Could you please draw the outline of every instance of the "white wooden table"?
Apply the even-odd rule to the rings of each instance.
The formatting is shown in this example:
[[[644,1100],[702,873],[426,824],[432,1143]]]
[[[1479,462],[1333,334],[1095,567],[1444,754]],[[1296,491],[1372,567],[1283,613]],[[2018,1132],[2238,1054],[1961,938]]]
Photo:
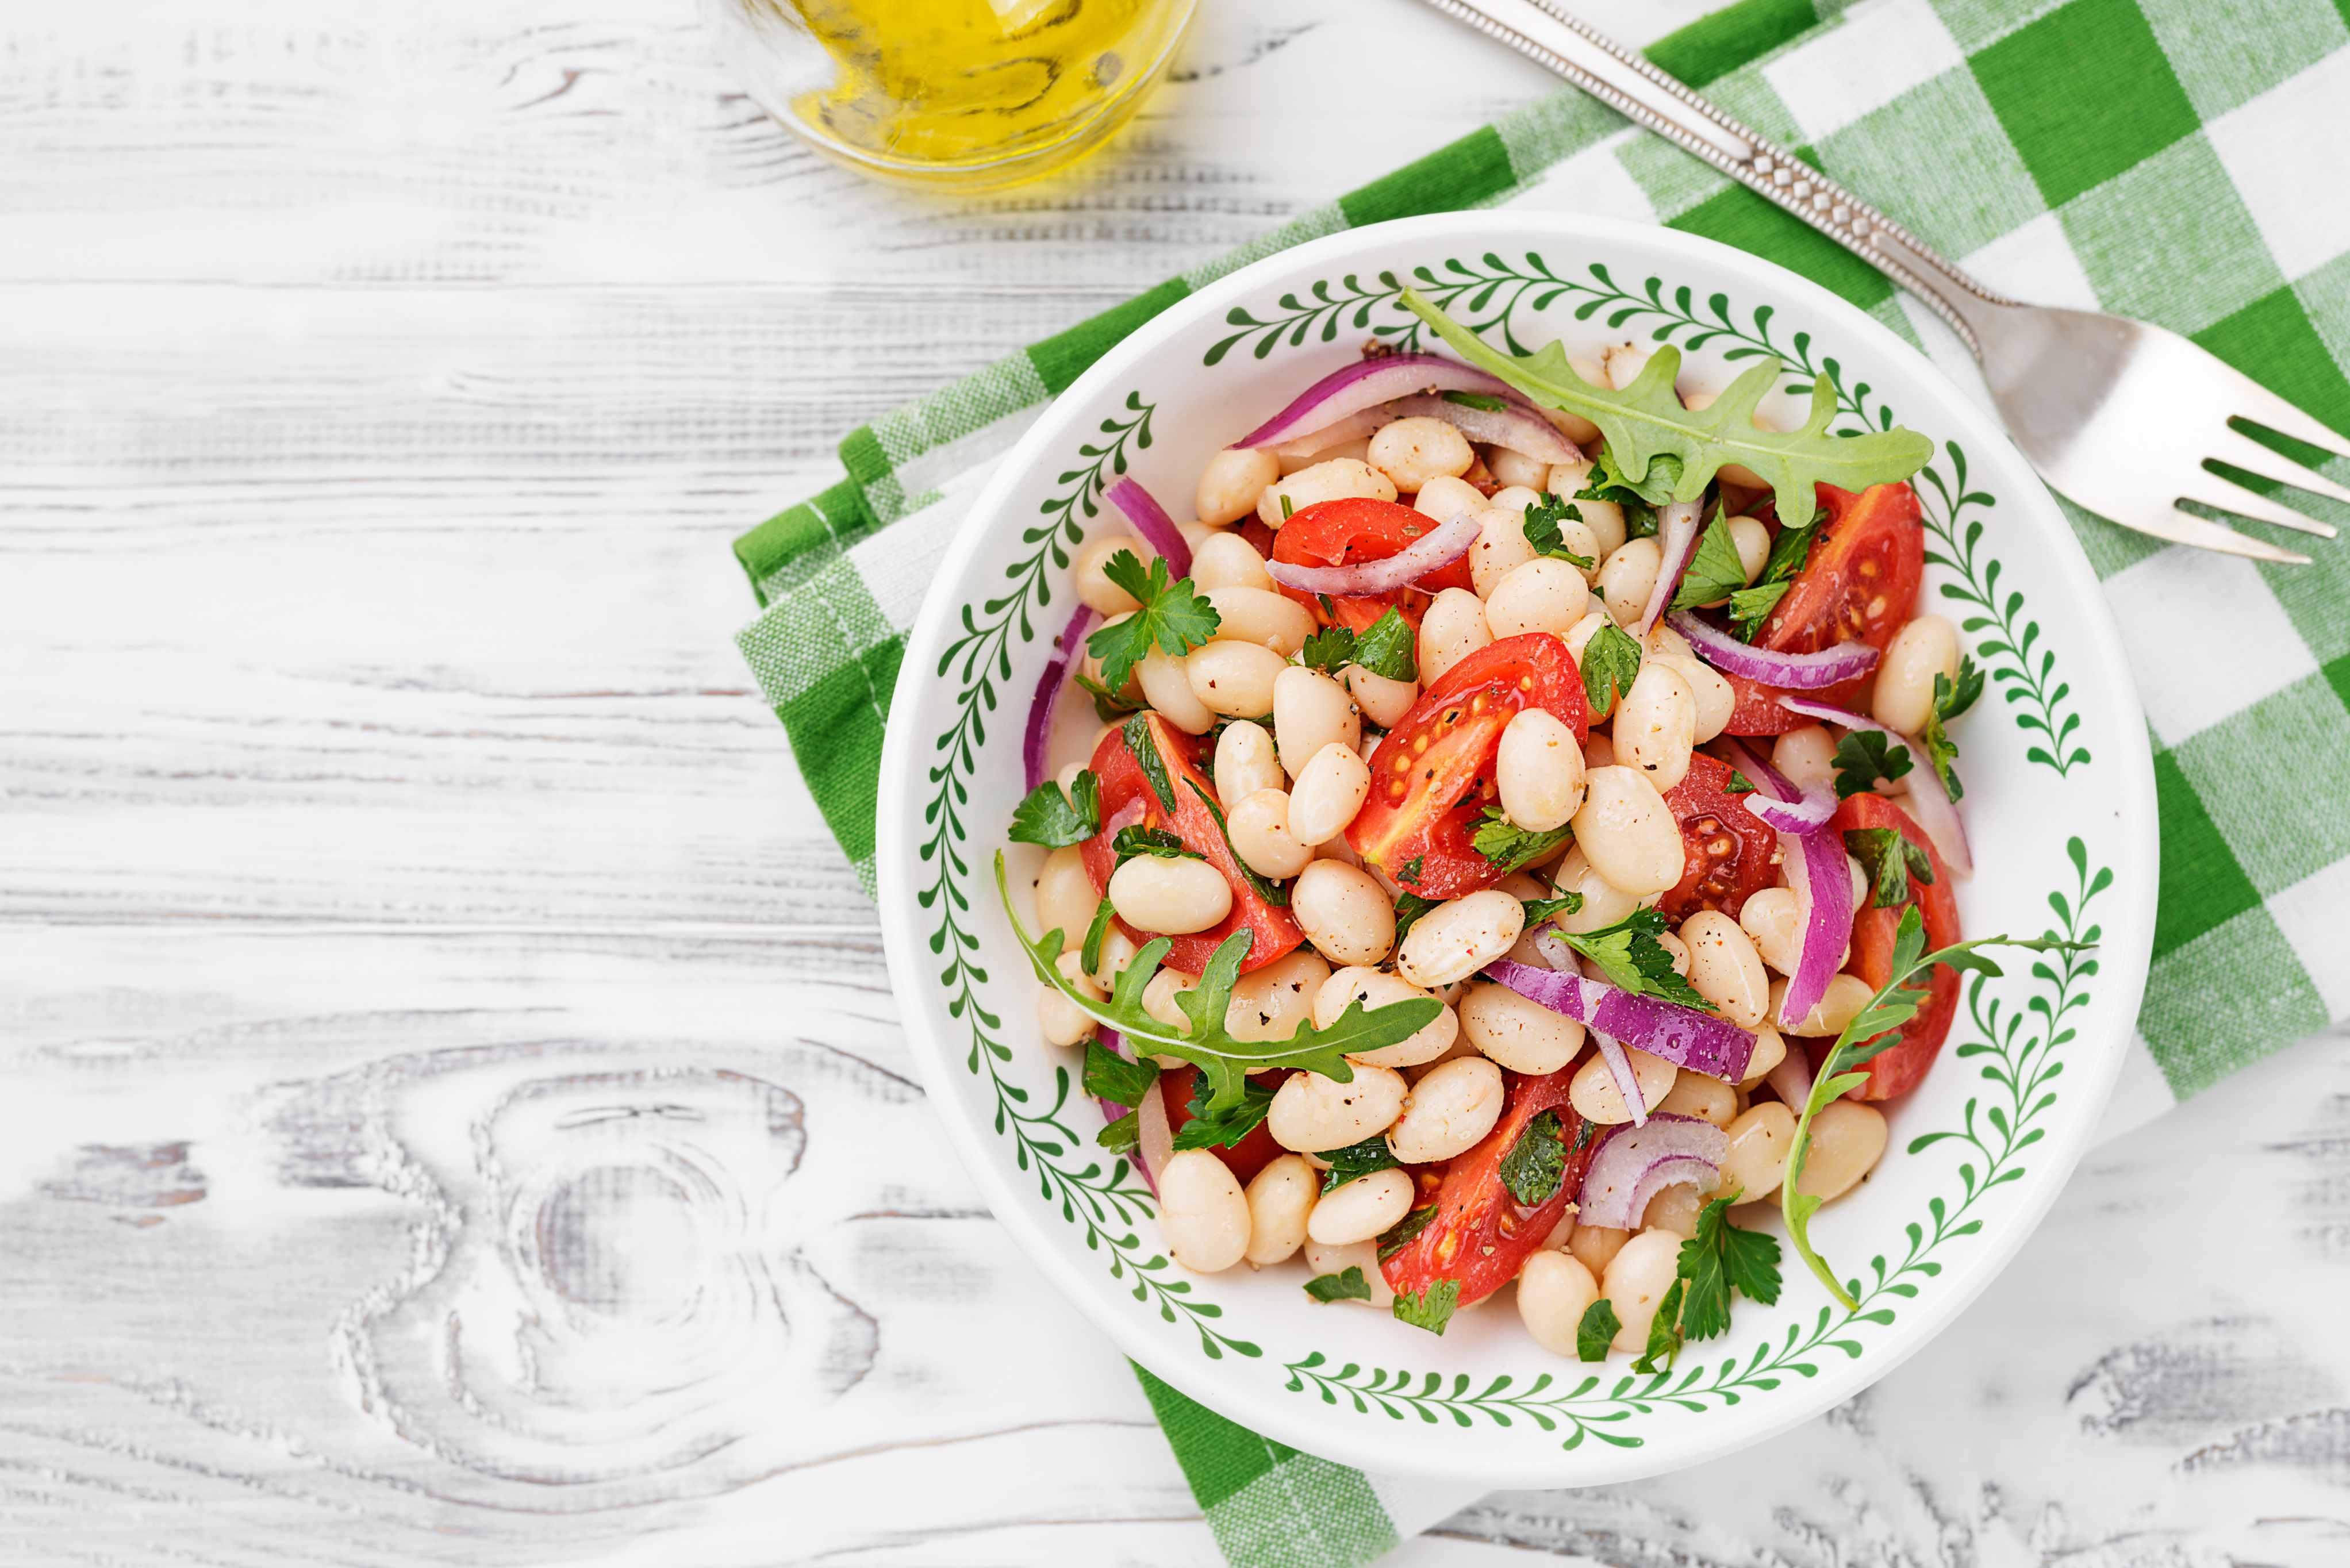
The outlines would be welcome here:
[[[1063,183],[985,201],[916,202],[827,167],[758,115],[705,58],[687,0],[88,0],[0,10],[0,1563],[268,1564],[1209,1563],[1212,1544],[1125,1366],[1012,1251],[941,1145],[898,1033],[873,921],[729,642],[749,607],[727,541],[827,478],[843,430],[1443,141],[1547,84],[1401,0],[1211,0],[1178,76],[1113,152]],[[1668,1480],[1600,1492],[1507,1495],[1463,1513],[1398,1562],[1492,1564],[1582,1553],[1615,1565],[2350,1562],[2350,1374],[2340,1338],[2350,1241],[2350,1073],[2333,1042],[2280,1057],[2091,1161],[2021,1262],[1954,1330],[1857,1403],[1764,1450]],[[1588,10],[1638,38],[1695,14],[1693,0],[1614,0]],[[745,1289],[745,1249],[775,1260],[773,1293]]]

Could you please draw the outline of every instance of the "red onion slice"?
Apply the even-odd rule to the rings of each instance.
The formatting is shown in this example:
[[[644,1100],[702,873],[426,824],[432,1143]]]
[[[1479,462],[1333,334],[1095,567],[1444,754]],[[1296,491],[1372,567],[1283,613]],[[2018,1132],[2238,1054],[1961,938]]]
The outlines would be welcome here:
[[[1369,436],[1398,417],[1392,410],[1393,405],[1382,405],[1373,409],[1362,410],[1326,426],[1267,447],[1277,458],[1302,459]]]
[[[1701,502],[1669,503],[1658,510],[1659,540],[1663,553],[1657,581],[1632,633],[1636,638],[1644,639],[1672,599],[1699,538]]]
[[[1789,691],[1815,691],[1863,677],[1877,666],[1880,657],[1878,650],[1866,643],[1846,641],[1815,653],[1781,653],[1752,647],[1709,621],[1689,611],[1675,611],[1667,617],[1668,623],[1683,636],[1704,661],[1723,671]]]
[[[1661,1113],[1638,1128],[1621,1125],[1606,1136],[1595,1152],[1578,1199],[1577,1223],[1629,1231],[1639,1230],[1649,1201],[1664,1188],[1686,1181],[1710,1192],[1720,1185],[1721,1168],[1730,1148],[1726,1131],[1696,1117]]]
[[[1790,1044],[1783,1060],[1767,1074],[1765,1081],[1789,1107],[1800,1116],[1812,1092],[1814,1077],[1807,1052],[1798,1044]]]
[[[1276,415],[1233,444],[1244,447],[1266,447],[1319,431],[1354,414],[1399,398],[1442,390],[1468,390],[1514,399],[1516,393],[1500,379],[1455,360],[1431,354],[1400,354],[1353,362],[1315,382]]]
[[[1797,836],[1818,831],[1834,815],[1837,801],[1826,789],[1799,790],[1793,783],[1733,737],[1723,737],[1724,750],[1732,767],[1758,786],[1741,802],[1750,815],[1783,834]]]
[[[1386,406],[1392,417],[1431,417],[1454,425],[1470,440],[1511,450],[1551,464],[1579,462],[1581,452],[1540,415],[1513,401],[1500,410],[1482,409],[1435,396],[1423,395],[1400,399]]]
[[[1067,673],[1076,651],[1095,618],[1095,612],[1081,604],[1055,643],[1055,651],[1040,677],[1026,721],[1023,752],[1026,788],[1033,793],[1045,778],[1045,753],[1060,697],[1068,688]]]
[[[1113,482],[1104,492],[1104,498],[1124,514],[1153,550],[1167,561],[1170,576],[1180,578],[1189,576],[1191,564],[1191,550],[1174,522],[1149,493],[1129,475]]]
[[[1681,1067],[1735,1084],[1742,1078],[1754,1046],[1754,1036],[1719,1016],[1648,996],[1634,995],[1611,985],[1572,973],[1539,969],[1505,959],[1490,963],[1483,972],[1489,978],[1548,1008]]]
[[[1648,1113],[1636,1075],[1621,1045],[1614,1037],[1593,1029],[1589,1034],[1601,1059],[1606,1063],[1636,1127],[1644,1125]],[[1551,969],[1561,973],[1580,975],[1581,971],[1575,955],[1555,928],[1547,928],[1536,938],[1536,950]]]
[[[1804,926],[1795,972],[1789,978],[1777,1021],[1782,1028],[1793,1031],[1819,1002],[1837,971],[1852,935],[1855,912],[1846,853],[1839,836],[1822,831],[1800,836],[1781,836],[1783,868],[1798,898]]]
[[[1779,703],[1792,711],[1851,729],[1877,732],[1908,750],[1913,764],[1906,797],[1910,814],[1955,877],[1970,877],[1974,868],[1970,847],[1961,819],[1939,778],[1927,763],[1927,753],[1918,742],[1856,711],[1809,700],[1782,696]]]
[[[1138,1144],[1136,1151],[1143,1176],[1154,1197],[1159,1193],[1159,1179],[1172,1154],[1172,1132],[1165,1107],[1164,1096],[1154,1082],[1138,1107]]]
[[[1477,542],[1482,530],[1473,514],[1466,514],[1430,531],[1389,558],[1330,567],[1306,567],[1274,560],[1267,562],[1266,570],[1276,583],[1308,593],[1344,597],[1368,597],[1406,587],[1418,578],[1464,556]]]

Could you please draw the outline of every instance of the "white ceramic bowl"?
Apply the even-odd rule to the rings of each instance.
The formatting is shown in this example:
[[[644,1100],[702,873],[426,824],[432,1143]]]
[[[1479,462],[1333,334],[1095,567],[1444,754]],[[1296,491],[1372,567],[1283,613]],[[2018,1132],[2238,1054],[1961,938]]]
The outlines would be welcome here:
[[[1926,1343],[2013,1257],[2065,1181],[2103,1108],[2131,1032],[2149,952],[2157,863],[2150,763],[2141,711],[2094,576],[2056,507],[1997,428],[1895,333],[1823,289],[1742,252],[1668,230],[1579,218],[1470,213],[1372,226],[1279,253],[1190,296],[1136,330],[1057,400],[1003,463],[954,545],[910,640],[889,722],[879,803],[879,879],[893,987],[931,1099],[999,1218],[1061,1288],[1133,1358],[1205,1405],[1270,1437],[1341,1462],[1523,1488],[1616,1482],[1691,1465],[1762,1439],[1851,1397]],[[1166,1259],[1143,1183],[1092,1143],[1102,1118],[1073,1083],[1078,1058],[1037,1037],[1035,983],[1000,910],[990,868],[1022,786],[1021,725],[1048,649],[1072,607],[1063,518],[1094,535],[1118,524],[1087,504],[1122,465],[1183,518],[1202,462],[1370,339],[1416,340],[1395,294],[1411,281],[1498,344],[1673,342],[1685,352],[1681,386],[1717,389],[1764,350],[1787,363],[1782,394],[1830,372],[1853,425],[1895,420],[1933,438],[1936,460],[1916,481],[1930,526],[1926,604],[1957,620],[1991,687],[1959,729],[1979,873],[1960,890],[1967,933],[2094,932],[2102,946],[2085,960],[2010,961],[2003,978],[1970,986],[1948,1045],[1922,1088],[1891,1108],[1893,1144],[1869,1182],[1814,1221],[1822,1252],[1861,1288],[1861,1312],[1846,1314],[1789,1252],[1776,1305],[1738,1301],[1728,1337],[1689,1345],[1670,1374],[1634,1376],[1624,1355],[1590,1366],[1545,1353],[1526,1335],[1506,1291],[1436,1337],[1358,1305],[1312,1303],[1303,1264],[1194,1277]],[[1089,710],[1066,718],[1055,762],[1077,755],[1096,726]],[[1038,852],[1014,846],[1014,887],[1024,893]]]

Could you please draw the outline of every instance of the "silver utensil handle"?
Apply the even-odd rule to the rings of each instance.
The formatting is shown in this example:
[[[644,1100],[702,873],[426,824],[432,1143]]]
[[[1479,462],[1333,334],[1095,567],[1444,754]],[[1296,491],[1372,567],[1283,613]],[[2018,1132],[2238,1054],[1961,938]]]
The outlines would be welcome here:
[[[1981,350],[1975,323],[1986,310],[2017,303],[1990,291],[1878,211],[1783,149],[1739,123],[1643,58],[1598,34],[1547,0],[1426,0],[1429,5],[1522,52],[1645,128],[1671,140],[1820,230],[1924,300],[1947,320],[1979,358]]]

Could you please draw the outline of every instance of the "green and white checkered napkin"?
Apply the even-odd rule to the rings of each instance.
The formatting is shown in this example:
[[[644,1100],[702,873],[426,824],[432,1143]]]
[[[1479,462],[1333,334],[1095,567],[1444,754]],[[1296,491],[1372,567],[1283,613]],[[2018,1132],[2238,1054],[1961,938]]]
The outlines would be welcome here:
[[[2350,425],[2350,0],[1742,0],[1650,47],[1651,58],[2022,297],[2116,310],[2182,331],[2342,431]],[[1211,280],[1284,246],[1371,222],[1433,211],[1505,203],[1614,213],[1700,233],[1780,261],[1870,310],[1972,384],[1962,349],[1877,274],[1779,210],[1571,90],[1515,113],[1221,258],[849,434],[840,446],[847,479],[754,529],[734,546],[765,609],[739,639],[831,828],[870,887],[882,726],[906,637],[944,545],[994,463],[1048,401],[1129,329]],[[2350,775],[2350,544],[2318,547],[2315,566],[2275,568],[2174,547],[2072,514],[2120,626],[2154,733],[2163,857],[2152,974],[2113,1126],[2129,1125],[2350,1012],[2350,822],[2337,784]],[[1365,1563],[1470,1500],[1462,1488],[1365,1475],[1284,1449],[1214,1415],[1145,1375],[1145,1386],[1226,1556],[1244,1568]]]

